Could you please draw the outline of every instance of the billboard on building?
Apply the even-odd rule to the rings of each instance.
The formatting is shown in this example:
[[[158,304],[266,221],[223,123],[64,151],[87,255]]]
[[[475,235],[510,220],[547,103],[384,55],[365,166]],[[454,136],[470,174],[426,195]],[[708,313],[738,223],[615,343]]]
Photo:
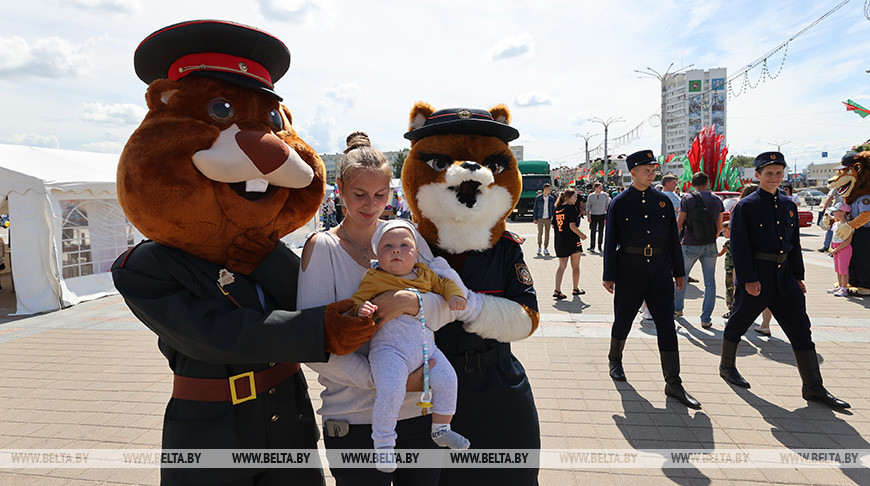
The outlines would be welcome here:
[[[723,78],[713,78],[711,82],[712,90],[715,91],[724,90],[725,83],[725,79]]]
[[[725,133],[726,122],[725,117],[725,93],[724,92],[713,92],[711,99],[711,120],[715,128],[717,136]]]
[[[689,141],[692,141],[697,136],[701,129],[701,114],[703,106],[703,102],[701,94],[689,97],[688,124]]]
[[[699,92],[701,91],[701,87],[702,85],[701,80],[690,80],[689,83],[689,91],[692,92]]]

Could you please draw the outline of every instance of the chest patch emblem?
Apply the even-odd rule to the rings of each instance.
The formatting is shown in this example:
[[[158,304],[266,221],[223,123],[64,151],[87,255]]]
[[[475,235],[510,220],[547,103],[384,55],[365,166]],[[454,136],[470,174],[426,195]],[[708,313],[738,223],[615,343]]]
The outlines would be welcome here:
[[[789,211],[789,216],[792,217],[794,216],[794,212],[793,211]]]
[[[661,208],[665,208],[666,207],[666,203],[664,201],[660,201],[659,205],[660,205]]]
[[[526,264],[524,263],[516,263],[515,267],[518,279],[522,284],[529,285],[533,285],[533,282],[531,274]]]
[[[862,203],[866,205],[870,205],[870,198],[866,198],[862,200]]]

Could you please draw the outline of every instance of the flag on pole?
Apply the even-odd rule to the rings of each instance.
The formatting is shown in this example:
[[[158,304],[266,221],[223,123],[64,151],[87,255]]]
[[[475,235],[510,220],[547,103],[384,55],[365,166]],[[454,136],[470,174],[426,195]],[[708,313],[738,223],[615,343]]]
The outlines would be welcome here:
[[[870,115],[870,110],[853,101],[849,98],[847,101],[842,103],[845,105],[847,111],[853,111],[860,116],[864,118]]]

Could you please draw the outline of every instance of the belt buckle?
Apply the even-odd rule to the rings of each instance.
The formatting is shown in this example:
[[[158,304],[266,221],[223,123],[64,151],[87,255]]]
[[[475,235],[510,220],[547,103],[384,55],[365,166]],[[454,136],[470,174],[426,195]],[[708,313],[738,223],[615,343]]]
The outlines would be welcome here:
[[[653,249],[649,246],[651,245],[647,245],[644,249],[643,247],[643,256],[647,257],[651,257],[653,254]]]
[[[248,372],[242,373],[228,378],[229,381],[232,404],[235,405],[250,400],[256,399],[257,397],[253,370]],[[250,389],[250,395],[242,398],[238,398],[235,385],[235,381],[246,377],[249,379]]]

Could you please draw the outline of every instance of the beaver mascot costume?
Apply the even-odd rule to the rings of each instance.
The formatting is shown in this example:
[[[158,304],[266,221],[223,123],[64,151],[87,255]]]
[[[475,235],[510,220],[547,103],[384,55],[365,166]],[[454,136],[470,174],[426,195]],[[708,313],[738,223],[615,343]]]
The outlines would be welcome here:
[[[278,240],[313,217],[324,195],[324,166],[315,151],[295,134],[289,109],[281,105],[273,84],[289,69],[290,53],[280,40],[257,29],[222,21],[190,21],[166,27],[147,37],[136,50],[134,63],[138,76],[149,85],[146,96],[149,112],[124,149],[118,168],[117,186],[120,204],[131,223],[149,239],[120,256],[112,268],[115,285],[134,314],[159,337],[158,345],[174,374],[173,391],[164,415],[163,449],[316,449],[318,431],[299,362],[327,360],[328,353],[347,354],[375,334],[372,320],[340,315],[352,306],[350,300],[300,312],[295,310],[298,257]],[[315,456],[310,468],[234,469],[162,468],[161,484],[271,484],[322,485],[325,479]]]
[[[520,135],[511,125],[508,108],[501,104],[487,111],[478,109],[447,109],[436,111],[427,103],[419,102],[411,110],[409,130],[404,136],[411,141],[411,150],[403,166],[402,183],[414,220],[436,256],[443,256],[458,273],[467,287],[481,295],[484,308],[473,322],[451,322],[436,332],[436,342],[456,370],[458,378],[458,400],[452,428],[463,433],[475,449],[512,449],[535,450],[540,448],[539,422],[531,388],[523,366],[512,353],[509,342],[524,339],[533,333],[539,322],[538,306],[531,275],[523,259],[520,237],[505,230],[505,221],[519,199],[522,183],[516,160],[507,144]],[[441,485],[537,485],[537,455],[533,455],[531,467],[523,469],[442,469]]]
[[[837,236],[843,240],[851,236],[851,244],[853,251],[849,266],[849,293],[853,295],[870,295],[870,144],[866,144],[846,153],[841,160],[842,166],[833,177],[829,179],[828,187],[836,191],[851,208],[848,223],[839,227]]]

